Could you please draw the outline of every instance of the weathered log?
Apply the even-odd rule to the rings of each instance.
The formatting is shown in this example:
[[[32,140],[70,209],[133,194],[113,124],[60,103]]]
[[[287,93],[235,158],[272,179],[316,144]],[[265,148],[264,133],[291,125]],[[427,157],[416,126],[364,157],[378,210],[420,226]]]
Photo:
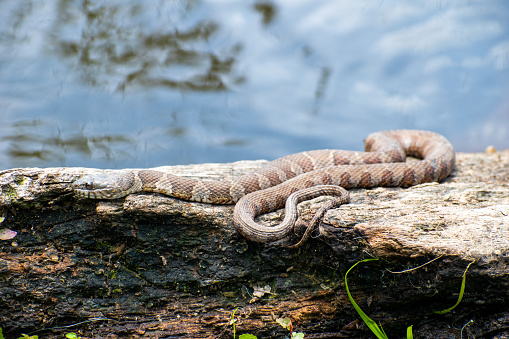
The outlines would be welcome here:
[[[509,260],[509,150],[492,154],[457,154],[457,167],[452,177],[439,184],[428,184],[407,188],[356,189],[351,191],[352,202],[326,214],[319,236],[297,249],[248,242],[234,230],[231,206],[217,206],[179,200],[156,194],[135,194],[119,200],[99,201],[76,199],[69,184],[80,176],[97,170],[81,168],[12,169],[0,171],[0,215],[6,217],[0,226],[18,232],[16,238],[0,241],[0,325],[7,337],[37,331],[45,338],[59,337],[68,332],[79,332],[83,338],[232,338],[231,314],[236,307],[236,333],[254,333],[260,338],[287,338],[289,333],[274,321],[280,317],[291,317],[296,331],[304,332],[307,338],[373,337],[351,305],[345,292],[344,273],[357,261],[371,256],[382,259],[355,268],[349,275],[349,285],[357,302],[373,319],[382,324],[389,337],[403,337],[408,325],[414,325],[414,334],[426,338],[448,338],[459,334],[462,326],[473,320],[463,331],[463,335],[490,337],[509,334],[508,264]],[[244,161],[230,164],[209,164],[161,168],[175,174],[206,179],[216,179],[246,173],[262,165],[265,161]],[[326,197],[299,204],[300,217],[295,236],[286,243],[297,242],[304,226]],[[464,270],[470,261],[475,261],[468,271],[464,298],[455,310],[444,315],[433,314],[456,303]],[[282,220],[282,210],[258,218],[263,223],[272,224]],[[438,257],[423,267],[400,274],[390,273],[418,266]]]

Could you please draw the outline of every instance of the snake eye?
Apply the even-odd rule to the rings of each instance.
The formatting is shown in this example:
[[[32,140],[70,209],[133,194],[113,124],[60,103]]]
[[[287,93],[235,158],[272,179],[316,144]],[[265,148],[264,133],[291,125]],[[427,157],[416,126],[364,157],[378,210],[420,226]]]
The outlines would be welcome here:
[[[84,183],[86,184],[84,185],[86,189],[91,190],[95,187],[94,186],[93,183],[89,182],[86,182],[88,183]]]

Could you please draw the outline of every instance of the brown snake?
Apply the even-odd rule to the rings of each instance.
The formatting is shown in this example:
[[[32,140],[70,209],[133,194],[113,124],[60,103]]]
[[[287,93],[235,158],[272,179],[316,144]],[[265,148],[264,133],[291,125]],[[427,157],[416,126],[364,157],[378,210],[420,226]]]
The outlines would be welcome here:
[[[306,239],[314,226],[328,209],[337,207],[349,201],[349,194],[344,188],[364,188],[380,186],[395,186],[406,187],[427,182],[442,181],[452,172],[455,162],[455,153],[449,141],[441,135],[429,131],[407,130],[394,130],[374,133],[368,136],[365,141],[366,152],[359,152],[336,150],[321,150],[298,153],[286,156],[270,162],[258,170],[229,180],[209,181],[187,178],[153,170],[123,170],[94,175],[84,176],[73,183],[73,189],[78,196],[95,199],[115,199],[140,191],[156,192],[186,200],[217,204],[236,204],[234,211],[234,222],[239,232],[252,241],[271,242],[287,237],[292,230],[297,217],[296,203],[323,195],[338,196],[318,211],[300,243]],[[286,201],[285,219],[280,225],[269,227],[255,223],[254,218],[258,215],[274,211],[284,206]],[[419,161],[404,162],[407,155],[423,159]]]

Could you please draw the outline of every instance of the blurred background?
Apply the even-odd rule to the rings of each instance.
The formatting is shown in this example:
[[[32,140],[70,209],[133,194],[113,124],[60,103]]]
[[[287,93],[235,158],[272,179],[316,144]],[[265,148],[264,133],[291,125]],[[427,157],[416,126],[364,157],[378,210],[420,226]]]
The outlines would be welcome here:
[[[499,149],[509,148],[509,2],[476,0],[441,1],[351,0],[322,1],[286,0],[235,1],[231,0],[107,0],[0,0],[0,169],[15,167],[79,166],[105,168],[140,167],[253,159],[272,159],[304,150],[327,148],[362,150],[364,138],[371,132],[389,129],[410,128],[432,130],[445,135],[458,151],[479,152],[492,145]]]

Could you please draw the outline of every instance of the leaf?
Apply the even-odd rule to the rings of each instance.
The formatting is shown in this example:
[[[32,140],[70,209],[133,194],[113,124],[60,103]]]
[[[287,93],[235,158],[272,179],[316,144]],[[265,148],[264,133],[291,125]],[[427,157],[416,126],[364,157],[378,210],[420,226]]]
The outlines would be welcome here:
[[[292,333],[291,339],[303,339],[304,337],[304,333],[300,332],[299,333],[293,332]]]
[[[4,229],[0,229],[0,240],[8,240],[14,238],[17,234],[18,233],[9,229],[3,228]]]
[[[475,261],[475,260],[468,264],[463,274],[462,282],[458,298],[457,302],[451,307],[441,311],[436,311],[433,313],[440,314],[444,314],[449,312],[459,305],[463,297],[464,292],[465,288],[466,280],[466,274],[469,268]]]
[[[359,261],[349,268],[345,275],[345,287],[349,298],[351,302],[355,309],[361,317],[366,324],[376,336],[380,339],[388,339],[387,335],[384,332],[372,319],[367,316],[357,304],[354,300],[349,290],[347,282],[347,275],[354,267],[360,263],[371,261],[379,259],[365,259],[360,261]]]
[[[288,330],[289,330],[292,325],[291,320],[290,318],[280,318],[276,319],[277,324],[278,323],[284,328]]]
[[[66,336],[66,338],[71,339],[78,339],[78,335],[77,337],[76,333],[72,332],[71,333],[67,333]]]
[[[258,338],[254,335],[250,334],[243,334],[239,336],[239,339],[256,339]]]
[[[0,339],[4,339],[3,332],[2,334],[2,330],[0,327]]]

